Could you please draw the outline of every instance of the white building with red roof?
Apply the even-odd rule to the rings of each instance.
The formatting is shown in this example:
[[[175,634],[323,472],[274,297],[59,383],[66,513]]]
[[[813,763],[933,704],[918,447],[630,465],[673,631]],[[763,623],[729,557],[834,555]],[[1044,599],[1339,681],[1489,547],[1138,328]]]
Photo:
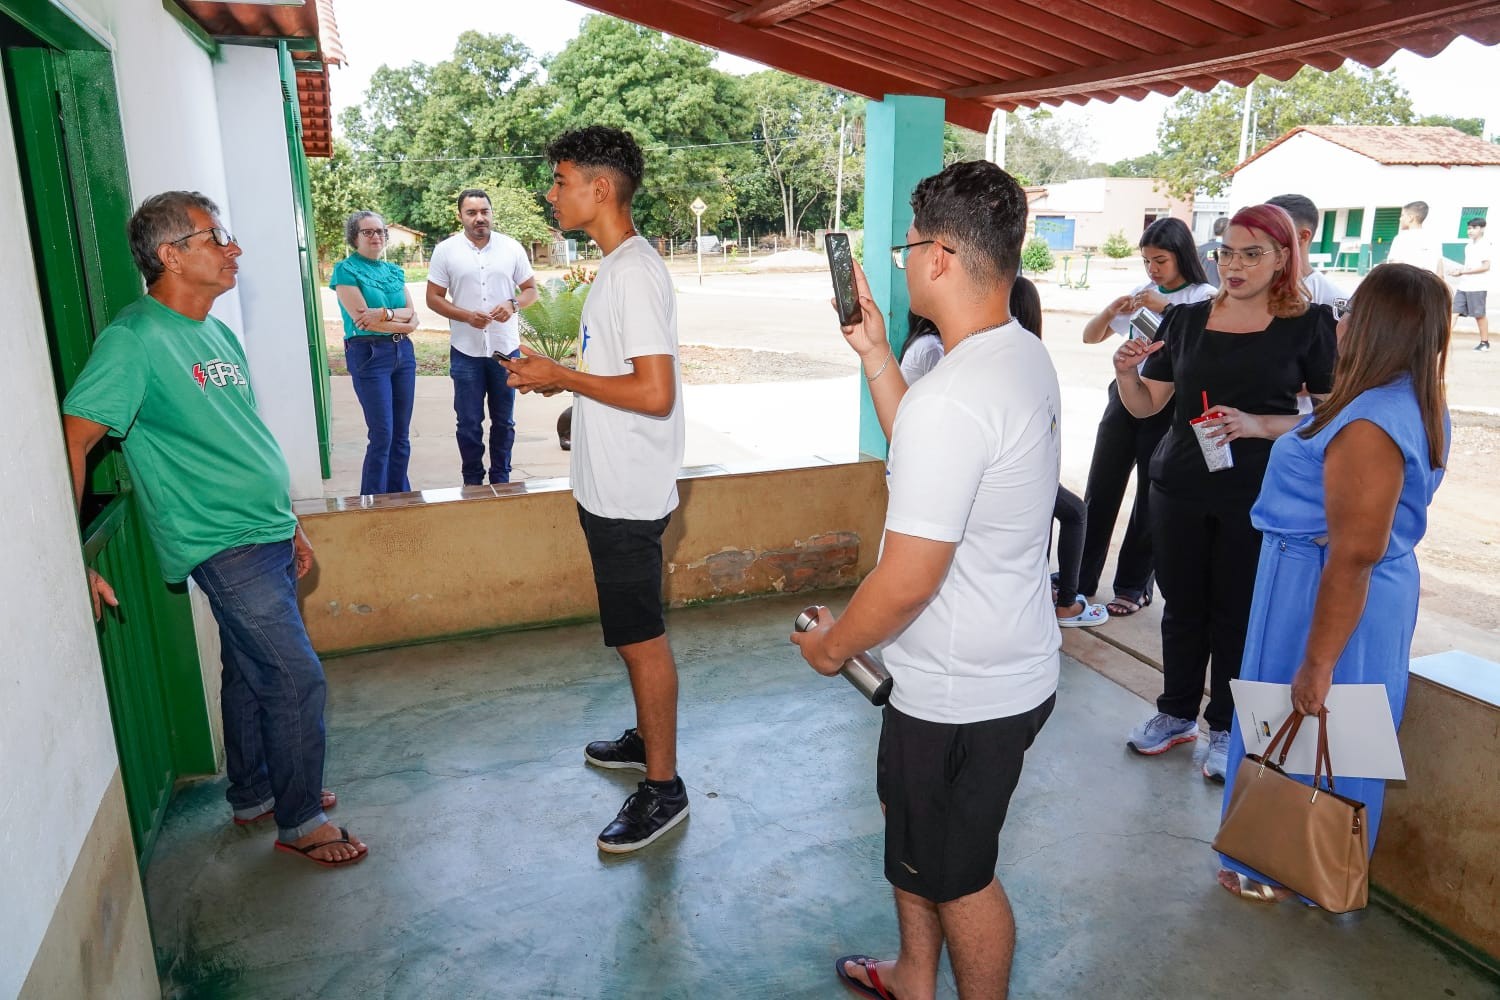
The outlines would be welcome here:
[[[1322,219],[1311,248],[1314,264],[1364,270],[1383,261],[1398,230],[1402,206],[1414,201],[1425,201],[1430,208],[1424,227],[1439,235],[1447,257],[1461,261],[1468,219],[1500,213],[1500,146],[1447,127],[1393,126],[1302,126],[1291,130],[1235,167],[1229,199],[1234,207],[1258,203],[1276,195],[1294,193],[1307,196],[1318,206]]]

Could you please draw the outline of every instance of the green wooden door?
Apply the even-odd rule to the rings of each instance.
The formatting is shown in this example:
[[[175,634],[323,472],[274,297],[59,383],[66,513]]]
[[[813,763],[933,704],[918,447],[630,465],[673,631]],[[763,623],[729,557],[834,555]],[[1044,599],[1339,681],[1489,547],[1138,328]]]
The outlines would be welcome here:
[[[1400,230],[1400,220],[1402,209],[1398,207],[1377,207],[1375,211],[1370,252],[1371,266],[1381,263],[1387,258],[1392,241]]]
[[[28,220],[58,399],[62,398],[81,372],[96,336],[119,309],[142,294],[124,233],[131,206],[112,59],[105,50],[62,51],[12,32],[1,54],[28,208]],[[101,446],[90,459],[83,512],[85,560],[113,584],[122,604],[99,625],[100,652],[138,861],[143,865],[153,844],[178,774],[213,772],[215,764],[191,613],[185,591],[165,586],[118,448]]]

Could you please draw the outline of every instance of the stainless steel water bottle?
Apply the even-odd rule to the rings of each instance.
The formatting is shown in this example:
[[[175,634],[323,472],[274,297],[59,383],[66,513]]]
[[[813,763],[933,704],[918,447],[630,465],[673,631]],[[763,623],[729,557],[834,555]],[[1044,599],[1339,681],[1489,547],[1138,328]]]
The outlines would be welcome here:
[[[888,700],[893,686],[893,679],[880,663],[867,653],[859,653],[845,661],[838,672],[875,706],[884,706]],[[805,632],[817,627],[819,615],[827,609],[820,606],[809,606],[796,616],[794,627],[796,631]]]

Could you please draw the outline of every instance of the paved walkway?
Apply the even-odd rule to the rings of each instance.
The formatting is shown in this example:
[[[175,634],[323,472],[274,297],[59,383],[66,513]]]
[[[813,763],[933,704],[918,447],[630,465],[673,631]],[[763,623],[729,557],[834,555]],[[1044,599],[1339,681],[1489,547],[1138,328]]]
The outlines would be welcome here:
[[[271,849],[274,829],[232,827],[220,779],[191,784],[174,799],[145,881],[166,996],[232,998],[620,998],[842,998],[832,961],[846,952],[892,955],[897,931],[882,867],[882,823],[872,784],[879,716],[842,681],[812,675],[787,640],[792,618],[810,595],[677,610],[669,619],[682,677],[681,769],[693,800],[690,820],[648,850],[618,859],[599,854],[593,838],[634,786],[634,773],[600,772],[582,763],[583,743],[616,734],[631,721],[627,678],[590,624],[350,656],[329,662],[329,783],[342,797],[333,817],[369,842],[372,856],[351,871],[326,871]],[[1271,908],[1236,900],[1216,886],[1210,848],[1221,792],[1199,776],[1185,747],[1154,759],[1129,754],[1121,739],[1147,706],[1127,690],[1067,659],[1057,709],[1031,752],[1002,837],[998,872],[1013,901],[1019,929],[1013,996],[1141,999],[1222,997],[1475,1000],[1497,996],[1498,985],[1378,906],[1344,918],[1292,905]],[[938,995],[956,996],[946,964]]]

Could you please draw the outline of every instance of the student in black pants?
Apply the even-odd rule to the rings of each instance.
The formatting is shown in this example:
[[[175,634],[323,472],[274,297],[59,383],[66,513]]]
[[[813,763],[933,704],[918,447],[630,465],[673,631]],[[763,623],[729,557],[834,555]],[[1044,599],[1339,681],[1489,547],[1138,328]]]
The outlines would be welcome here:
[[[1117,387],[1111,381],[1108,402],[1098,428],[1085,493],[1087,527],[1080,566],[1079,592],[1090,596],[1097,592],[1117,518],[1133,468],[1138,482],[1127,527],[1117,558],[1112,600],[1106,606],[1110,617],[1129,617],[1151,602],[1154,579],[1148,496],[1148,465],[1152,454],[1170,424],[1170,414],[1164,411],[1138,419],[1121,404]],[[1190,231],[1180,219],[1157,219],[1143,234],[1138,244],[1149,281],[1111,303],[1085,325],[1083,339],[1086,344],[1100,343],[1115,334],[1129,338],[1134,334],[1130,320],[1143,309],[1158,325],[1168,308],[1211,299],[1217,291],[1207,279]]]
[[[1206,668],[1210,673],[1211,698],[1204,715],[1211,732],[1202,768],[1205,778],[1224,780],[1233,710],[1230,681],[1238,676],[1259,556],[1260,535],[1249,520],[1274,440],[1298,424],[1297,395],[1304,381],[1314,396],[1330,391],[1336,350],[1334,318],[1327,306],[1310,306],[1299,290],[1299,258],[1293,221],[1281,207],[1257,204],[1235,214],[1217,253],[1222,286],[1214,301],[1175,308],[1165,318],[1155,342],[1126,341],[1113,358],[1121,401],[1134,415],[1147,416],[1171,407],[1171,426],[1150,463],[1150,508],[1157,575],[1165,603],[1162,622],[1163,692],[1154,715],[1132,731],[1126,742],[1139,753],[1154,755],[1198,738],[1197,718]],[[1206,430],[1209,448],[1231,448],[1232,467],[1212,470],[1193,428],[1195,423]]]

